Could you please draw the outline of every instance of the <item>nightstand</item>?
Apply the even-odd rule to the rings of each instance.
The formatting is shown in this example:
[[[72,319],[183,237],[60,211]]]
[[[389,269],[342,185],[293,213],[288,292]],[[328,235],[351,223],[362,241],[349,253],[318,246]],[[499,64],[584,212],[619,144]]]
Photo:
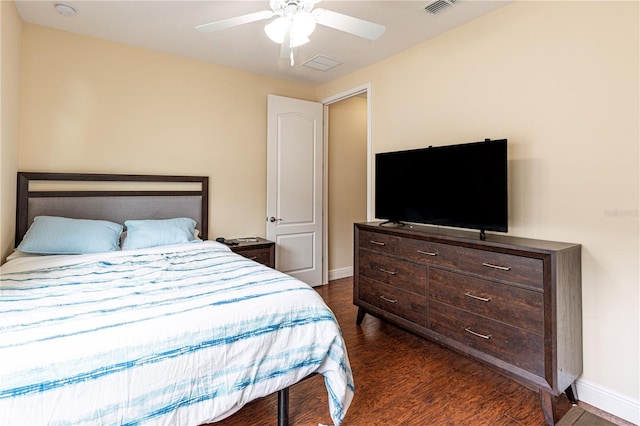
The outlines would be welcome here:
[[[229,240],[227,241],[235,241],[239,244],[229,246],[232,251],[240,255],[272,268],[275,268],[275,243],[271,241],[257,237],[255,238],[240,238]]]

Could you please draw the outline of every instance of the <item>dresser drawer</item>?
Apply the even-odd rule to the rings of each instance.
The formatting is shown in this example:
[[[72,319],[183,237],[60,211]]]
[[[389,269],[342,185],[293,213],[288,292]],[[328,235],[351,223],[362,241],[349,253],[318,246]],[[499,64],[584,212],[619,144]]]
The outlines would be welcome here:
[[[359,273],[363,276],[368,277],[403,290],[421,295],[426,296],[426,286],[427,275],[426,266],[421,265],[364,250],[361,250],[359,260]]]
[[[457,266],[459,254],[459,246],[443,244],[433,242],[414,239],[406,239],[403,244],[400,253],[403,257],[420,262],[452,268]]]
[[[542,335],[544,323],[543,298],[542,292],[534,291],[486,280],[479,279],[456,273],[432,268],[430,272],[429,291],[430,300],[441,302],[467,311],[497,320],[505,323],[537,334]]]
[[[399,255],[402,251],[401,247],[404,242],[402,238],[390,235],[365,231],[359,231],[359,247],[372,250],[383,253]]]
[[[413,293],[407,292],[398,288],[375,281],[366,277],[360,277],[359,282],[359,300],[368,303],[395,315],[408,320],[423,327],[426,325],[426,307],[427,305],[426,296],[420,296]]]
[[[543,287],[543,261],[539,259],[493,252],[466,248],[462,248],[460,252],[459,267],[461,271],[477,274],[493,279],[497,279],[522,285],[542,289]]]
[[[432,330],[442,335],[453,339],[470,347],[493,356],[501,360],[541,377],[545,377],[544,364],[544,340],[542,336],[514,327],[440,303],[431,301],[429,305],[429,325]]]
[[[267,266],[271,266],[271,254],[270,249],[260,248],[254,249],[246,249],[236,252],[246,258],[250,259]]]
[[[275,243],[271,241],[258,237],[252,237],[248,238],[232,239],[228,242],[235,242],[235,245],[230,245],[230,249],[234,252],[240,255],[272,268],[275,268]]]

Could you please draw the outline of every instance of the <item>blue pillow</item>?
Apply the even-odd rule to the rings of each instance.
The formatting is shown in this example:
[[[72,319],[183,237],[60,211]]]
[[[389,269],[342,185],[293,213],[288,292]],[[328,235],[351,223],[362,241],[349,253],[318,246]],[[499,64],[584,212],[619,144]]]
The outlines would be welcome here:
[[[23,252],[37,254],[81,254],[105,252],[119,250],[119,238],[124,226],[119,224],[102,220],[75,219],[51,216],[37,216],[25,234],[22,241],[17,248]]]
[[[127,250],[147,248],[165,245],[188,243],[195,240],[194,231],[195,231],[196,221],[189,218],[172,218],[174,219],[154,220],[129,220],[125,221],[126,231],[126,236],[123,241],[122,246],[122,250]]]

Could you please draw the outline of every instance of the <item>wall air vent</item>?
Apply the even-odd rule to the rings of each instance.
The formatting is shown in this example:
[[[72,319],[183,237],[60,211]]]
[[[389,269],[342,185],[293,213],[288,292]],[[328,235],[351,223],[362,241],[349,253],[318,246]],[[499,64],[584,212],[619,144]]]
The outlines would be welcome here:
[[[448,9],[452,6],[456,4],[459,0],[434,0],[423,7],[426,12],[433,15],[439,14]]]

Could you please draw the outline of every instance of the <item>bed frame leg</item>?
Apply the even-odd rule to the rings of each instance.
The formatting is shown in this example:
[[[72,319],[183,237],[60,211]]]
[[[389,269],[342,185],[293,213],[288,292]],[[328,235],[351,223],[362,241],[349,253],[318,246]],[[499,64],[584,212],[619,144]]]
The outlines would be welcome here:
[[[278,391],[278,426],[289,426],[289,389],[288,387]]]

